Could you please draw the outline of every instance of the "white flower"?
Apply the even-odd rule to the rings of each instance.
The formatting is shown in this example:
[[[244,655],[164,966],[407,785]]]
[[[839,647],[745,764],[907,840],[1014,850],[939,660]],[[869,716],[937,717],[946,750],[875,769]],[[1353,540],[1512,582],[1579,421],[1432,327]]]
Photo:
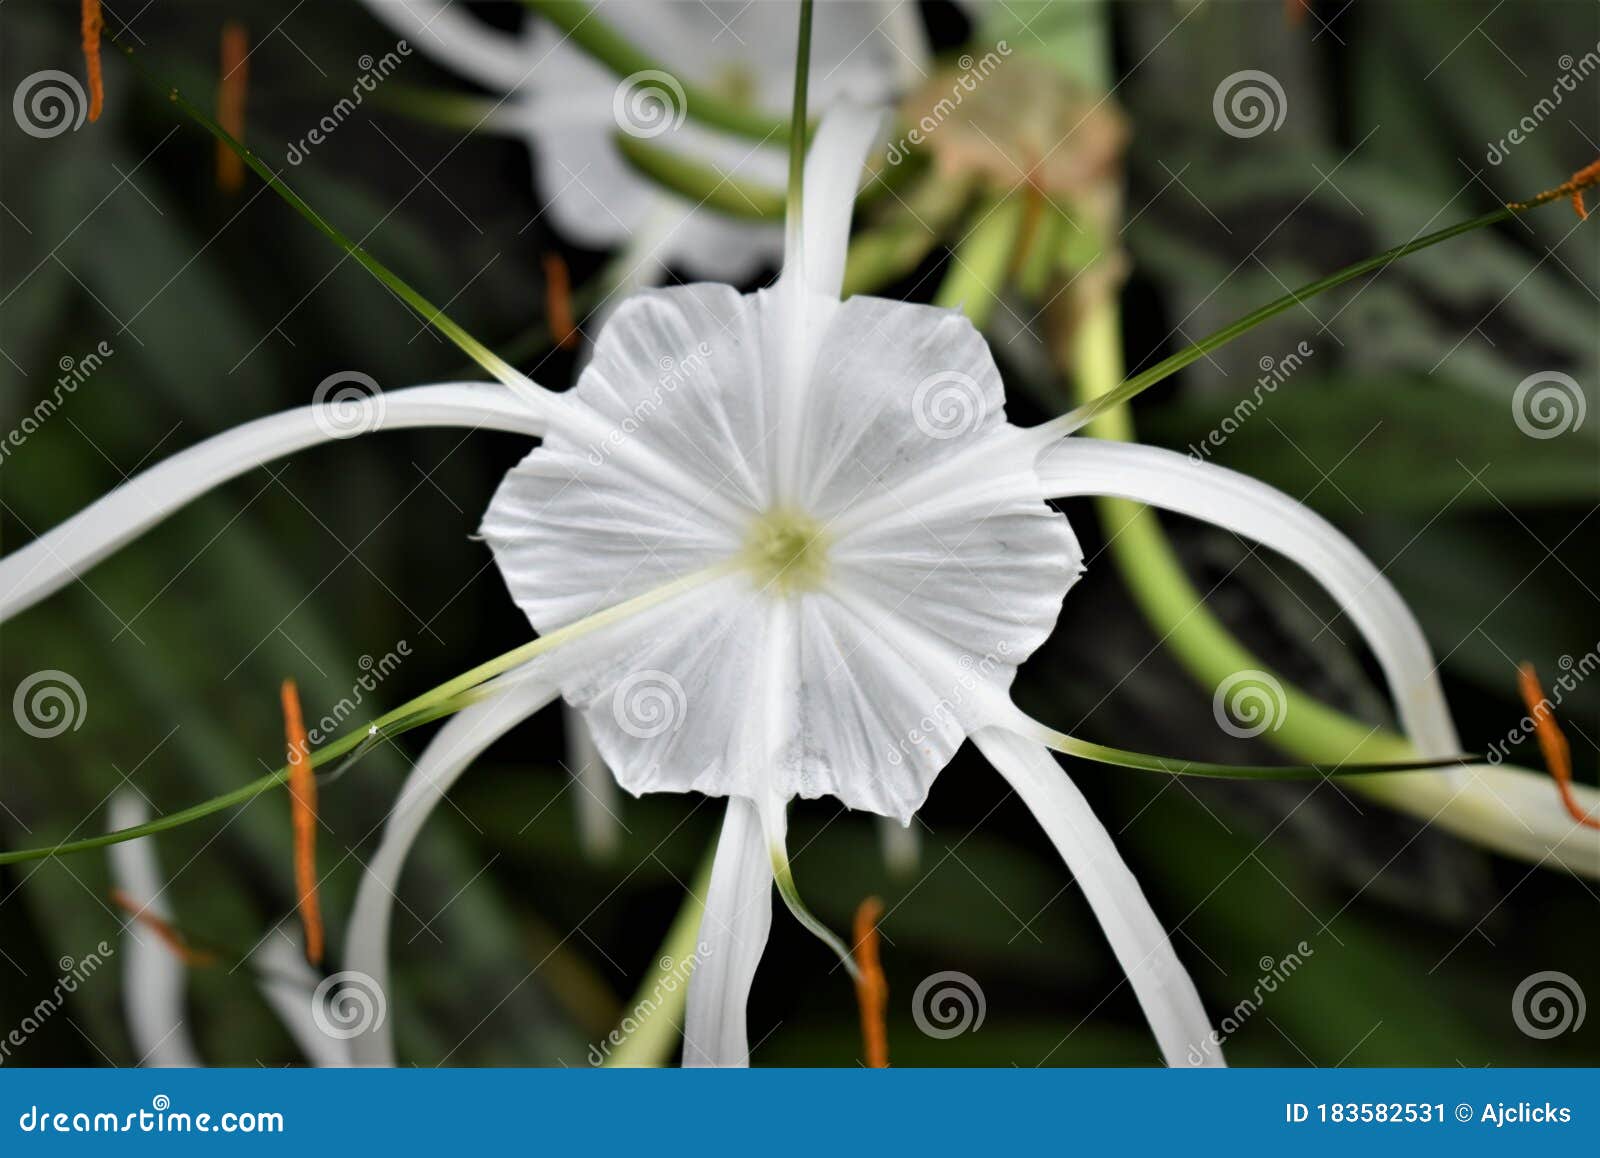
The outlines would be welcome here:
[[[794,797],[836,796],[850,806],[906,821],[963,740],[971,739],[1038,818],[1090,901],[1171,1065],[1201,1055],[1211,1030],[1191,978],[1113,842],[1047,747],[1076,744],[1021,714],[1007,696],[1017,667],[1047,635],[1083,560],[1066,522],[1045,500],[1079,494],[1117,494],[1211,521],[1290,556],[1326,587],[1360,630],[1385,671],[1407,734],[1425,755],[1448,756],[1458,747],[1425,639],[1397,593],[1349,541],[1297,502],[1238,474],[1158,449],[1070,437],[1061,422],[1023,431],[1004,421],[1002,382],[984,342],[959,313],[839,293],[856,182],[878,118],[847,106],[824,118],[806,165],[804,211],[776,286],[751,296],[708,284],[642,294],[618,308],[575,392],[560,396],[507,374],[512,389],[446,383],[387,394],[383,424],[488,426],[546,440],[505,478],[483,525],[512,594],[550,644],[440,729],[407,781],[363,882],[349,930],[346,965],[385,986],[389,910],[408,851],[432,809],[480,751],[559,694],[583,708],[618,779],[632,791],[693,791],[729,798],[699,938],[708,946],[690,984],[684,1059],[691,1064],[746,1062],[745,1005],[770,927],[773,881],[793,904],[784,844],[786,803]],[[0,615],[34,602],[186,501],[251,466],[329,437],[315,406],[248,424],[163,462],[0,563]],[[1529,773],[1478,767],[1413,775],[1440,804],[1434,819],[1511,849],[1597,875],[1600,852]],[[393,1062],[386,1022],[352,1042],[356,1061]]]
[[[616,0],[603,6],[597,17],[660,63],[663,71],[620,78],[577,46],[566,33],[531,13],[521,36],[499,31],[445,0],[365,0],[374,14],[439,64],[507,99],[485,121],[482,128],[526,138],[532,151],[537,188],[550,222],[566,239],[595,249],[627,248],[640,269],[633,275],[648,284],[670,265],[695,277],[730,282],[746,280],[782,257],[782,228],[776,223],[739,219],[691,204],[638,172],[618,148],[617,134],[630,133],[737,180],[781,190],[787,176],[783,142],[761,142],[724,132],[673,112],[671,102],[685,83],[716,93],[732,104],[786,118],[794,85],[794,13],[790,5],[742,0]],[[821,108],[841,98],[877,104],[920,77],[926,51],[915,6],[903,0],[825,0],[812,37],[812,97]]]
[[[167,887],[150,836],[111,845],[108,851],[113,882],[125,903],[137,908],[125,917],[121,947],[125,1012],[131,1041],[139,1065],[151,1068],[191,1068],[203,1065],[184,1010],[188,967],[176,951],[141,922],[145,914],[169,925],[173,918],[164,896]],[[312,1066],[340,1067],[352,1064],[349,1043],[325,1032],[317,1023],[315,1002],[320,999],[319,976],[307,963],[298,937],[277,928],[261,938],[246,964],[262,995]],[[108,820],[112,829],[134,827],[149,820],[149,809],[136,789],[121,789],[111,797]]]

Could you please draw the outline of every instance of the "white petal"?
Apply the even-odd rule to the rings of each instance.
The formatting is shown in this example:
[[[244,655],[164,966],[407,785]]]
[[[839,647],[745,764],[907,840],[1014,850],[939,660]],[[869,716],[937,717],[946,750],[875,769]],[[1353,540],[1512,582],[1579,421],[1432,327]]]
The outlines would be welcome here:
[[[280,930],[270,932],[251,958],[262,994],[311,1065],[320,1068],[349,1067],[352,1063],[349,1042],[325,1033],[313,1015],[315,992],[322,978],[305,960],[302,942],[297,937]]]
[[[590,730],[581,713],[569,705],[564,705],[562,714],[565,731],[568,768],[575,781],[574,796],[580,846],[587,857],[603,860],[614,855],[622,836],[623,828],[619,814],[620,802],[614,777],[595,744]]]
[[[922,856],[922,841],[920,831],[913,825],[903,825],[887,817],[878,817],[877,824],[881,853],[890,875],[899,878],[908,878],[914,875],[920,867]]]
[[[751,801],[736,797],[729,800],[702,918],[697,967],[690,978],[685,1020],[683,1064],[688,1067],[748,1065],[750,1049],[747,1027],[747,1008],[750,989],[771,928],[773,878],[770,855],[758,811]]]
[[[141,1065],[149,1067],[196,1067],[203,1065],[187,1025],[184,1012],[187,966],[154,932],[141,926],[136,916],[128,915],[122,939],[124,1003],[132,1045]],[[130,901],[155,918],[171,923],[174,916],[163,896],[166,884],[159,867],[153,837],[143,837],[110,845],[107,850],[114,884]],[[149,809],[137,791],[124,789],[112,796],[107,827],[114,831],[148,822]]]
[[[502,694],[469,707],[451,718],[432,740],[409,775],[387,822],[379,848],[370,860],[360,885],[350,921],[346,959],[346,969],[367,975],[391,1012],[394,1004],[389,995],[388,938],[392,905],[405,861],[425,821],[471,762],[495,741],[554,697],[554,687],[536,679],[510,683]],[[394,1065],[391,1019],[387,1016],[350,1042],[352,1060],[362,1065]]]
[[[1342,533],[1307,507],[1267,485],[1236,472],[1163,449],[1083,438],[1068,438],[1040,459],[1039,473],[1048,496],[1115,495],[1199,518],[1271,547],[1300,565],[1322,584],[1355,623],[1384,671],[1406,734],[1425,757],[1443,757],[1459,752],[1459,743],[1442,692],[1431,650],[1410,610],[1386,578]]]
[[[501,31],[472,16],[463,6],[442,0],[365,0],[366,6],[409,45],[444,66],[485,87],[505,92],[513,91],[527,79],[534,70],[536,59],[517,36]]]
[[[249,422],[179,453],[120,485],[106,496],[26,546],[0,559],[0,620],[10,617],[55,591],[160,520],[207,491],[263,463],[331,439],[372,430],[428,426],[478,427],[539,435],[546,422],[502,387],[477,384],[453,384],[418,387],[370,396],[360,422],[352,429],[347,415],[329,409],[336,404],[308,406]]]
[[[972,740],[1029,807],[1079,882],[1138,998],[1169,1066],[1222,1065],[1221,1049],[1211,1041],[1212,1029],[1194,984],[1139,885],[1085,799],[1044,746],[996,727],[975,732]]]

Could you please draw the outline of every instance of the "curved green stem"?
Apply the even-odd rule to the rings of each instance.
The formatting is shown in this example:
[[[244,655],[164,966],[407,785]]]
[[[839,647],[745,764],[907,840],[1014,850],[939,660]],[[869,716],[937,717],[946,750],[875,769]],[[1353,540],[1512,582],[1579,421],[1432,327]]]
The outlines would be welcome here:
[[[1026,213],[1026,194],[1018,192],[985,204],[967,235],[953,250],[950,266],[933,302],[935,306],[963,310],[977,328],[985,326],[997,303],[1000,290],[1012,265]]]
[[[640,173],[666,189],[694,203],[736,218],[776,222],[784,219],[785,195],[776,189],[731,177],[686,156],[626,133],[619,132],[614,135],[614,143],[624,158]]]
[[[1245,649],[1208,607],[1184,571],[1154,512],[1144,505],[1118,498],[1095,499],[1108,539],[1108,549],[1135,600],[1168,649],[1202,686],[1214,687],[1240,670],[1270,671],[1268,665]],[[1329,707],[1279,675],[1273,675],[1285,689],[1286,709],[1278,714],[1279,727],[1264,737],[1296,759],[1373,762],[1415,760],[1416,750],[1400,735],[1362,722]],[[1059,352],[1065,368],[1070,370],[1081,398],[1088,402],[1109,396],[1123,377],[1119,311],[1114,303],[1106,300],[1081,320],[1069,350]],[[1124,405],[1105,409],[1088,428],[1096,437],[1132,441],[1132,419]]]
[[[525,5],[561,29],[572,42],[610,69],[621,79],[643,72],[657,72],[673,76],[683,95],[682,112],[709,126],[742,136],[764,141],[770,139],[787,142],[791,136],[787,119],[737,105],[699,86],[685,83],[659,61],[617,32],[596,15],[593,6],[580,0],[523,0]]]

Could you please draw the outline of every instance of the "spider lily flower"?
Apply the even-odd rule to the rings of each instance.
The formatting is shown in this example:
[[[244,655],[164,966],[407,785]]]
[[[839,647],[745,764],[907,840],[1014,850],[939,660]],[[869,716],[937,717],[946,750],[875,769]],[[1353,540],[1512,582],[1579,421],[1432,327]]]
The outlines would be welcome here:
[[[728,178],[778,190],[787,176],[782,142],[762,142],[721,132],[684,116],[684,84],[694,85],[746,108],[786,117],[794,84],[793,12],[789,5],[725,0],[704,3],[608,2],[590,19],[602,20],[631,42],[646,47],[663,68],[620,78],[572,42],[570,35],[533,15],[520,35],[498,31],[446,0],[365,0],[374,15],[441,66],[505,98],[484,119],[481,128],[526,139],[533,155],[536,186],[555,231],[577,244],[597,249],[625,249],[629,286],[653,284],[672,266],[698,278],[738,283],[777,263],[782,253],[782,228],[775,222],[743,220],[696,205],[666,190],[634,168],[617,144],[619,132],[714,169]],[[823,105],[842,98],[877,104],[920,78],[927,51],[915,7],[900,0],[824,0],[825,18],[816,22],[813,45],[812,91]]]
[[[957,748],[969,738],[1030,808],[1083,888],[1170,1064],[1182,1065],[1211,1030],[1193,982],[1113,841],[1050,749],[1093,755],[1093,748],[1024,716],[1008,697],[1017,668],[1049,634],[1084,558],[1066,520],[1046,500],[1082,494],[1119,494],[1209,520],[1285,553],[1330,589],[1380,659],[1408,734],[1425,752],[1453,753],[1456,741],[1425,640],[1398,594],[1340,533],[1298,503],[1244,476],[1170,452],[1074,437],[1083,414],[1024,430],[1006,422],[1000,376],[983,338],[954,310],[839,294],[856,186],[880,117],[847,105],[824,117],[805,167],[803,208],[791,222],[783,274],[771,289],[748,295],[714,284],[636,294],[614,312],[575,391],[560,396],[507,373],[507,387],[441,384],[387,394],[383,425],[488,426],[544,438],[500,485],[481,527],[511,592],[547,645],[443,725],[408,778],[357,896],[344,963],[385,987],[389,911],[409,849],[438,801],[484,748],[559,695],[584,711],[599,749],[628,791],[694,792],[728,798],[699,936],[708,948],[691,979],[685,1030],[687,1064],[747,1063],[746,1002],[770,927],[773,886],[804,921],[785,853],[786,807],[792,798],[834,797],[851,807],[908,822]],[[172,457],[0,563],[0,614],[27,605],[195,495],[257,464],[331,436],[317,407],[259,420]],[[1549,792],[1559,828],[1530,799],[1508,803],[1479,769],[1466,769],[1458,786],[1434,772],[1446,815],[1475,811],[1526,845],[1592,872],[1595,860]],[[351,1042],[357,1062],[392,1063],[387,1022]],[[706,351],[671,391],[657,382],[663,357]]]
[[[173,918],[163,897],[166,886],[150,836],[111,845],[108,852],[113,880],[122,900],[131,910],[122,938],[124,995],[130,1040],[142,1066],[154,1068],[195,1068],[204,1064],[188,1027],[183,1001],[187,985],[187,965],[182,954],[142,925],[146,914],[165,925]],[[262,995],[312,1066],[338,1067],[352,1064],[348,1042],[325,1031],[317,1022],[320,977],[306,962],[301,944],[291,934],[274,931],[266,935],[244,965],[255,978]],[[108,818],[112,828],[133,827],[149,819],[149,809],[135,790],[123,789],[112,797]]]

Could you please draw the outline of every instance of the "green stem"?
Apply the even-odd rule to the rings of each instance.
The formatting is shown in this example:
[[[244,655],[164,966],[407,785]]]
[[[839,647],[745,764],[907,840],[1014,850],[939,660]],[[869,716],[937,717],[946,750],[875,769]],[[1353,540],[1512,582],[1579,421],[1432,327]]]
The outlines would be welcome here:
[[[656,953],[656,969],[640,984],[627,1009],[639,1024],[606,1056],[605,1067],[652,1067],[667,1065],[679,1041],[687,996],[688,982],[683,963],[692,961],[691,971],[706,963],[700,959],[699,938],[705,896],[709,888],[716,847],[713,841],[667,934]],[[673,979],[681,983],[668,985]]]
[[[998,295],[1012,266],[1026,212],[1026,194],[1014,193],[1002,199],[988,202],[982,207],[976,223],[953,251],[951,263],[932,304],[945,308],[963,310],[978,329],[986,325],[998,300]]]
[[[701,87],[683,82],[674,73],[596,16],[591,5],[577,0],[523,0],[528,7],[561,29],[572,42],[613,71],[621,79],[643,72],[656,72],[672,76],[683,94],[683,112],[708,126],[760,141],[771,139],[786,142],[790,137],[790,127],[785,119],[734,104]]]
[[[751,220],[782,221],[785,214],[785,195],[769,187],[731,177],[686,156],[626,133],[619,132],[614,135],[614,143],[626,161],[647,178],[701,207],[707,207],[730,216]]]
[[[792,261],[801,253],[800,240],[803,222],[803,190],[807,137],[808,84],[813,12],[812,0],[801,0],[796,50],[795,76],[789,138],[788,180],[786,214],[786,260]]]
[[[1271,671],[1267,664],[1246,649],[1205,605],[1203,597],[1190,582],[1155,513],[1144,505],[1119,498],[1096,499],[1113,559],[1138,605],[1171,652],[1203,687],[1213,688],[1240,670]],[[1297,759],[1309,761],[1356,761],[1376,763],[1415,759],[1416,752],[1402,736],[1361,722],[1329,707],[1280,676],[1274,675],[1285,690],[1285,710],[1278,714],[1279,726],[1264,737]],[[1108,397],[1123,378],[1119,311],[1109,299],[1083,317],[1065,360],[1083,401]],[[1132,419],[1124,405],[1102,411],[1089,429],[1096,437],[1132,441]]]
[[[1380,271],[1401,258],[1466,233],[1509,219],[1523,210],[1507,206],[1440,230],[1351,265],[1289,293],[1247,314],[1241,319],[1115,386],[1100,393],[1071,412],[1053,421],[1051,426],[1066,432],[1080,428],[1128,401],[1145,390],[1252,329],[1263,322],[1320,294],[1371,273]]]

